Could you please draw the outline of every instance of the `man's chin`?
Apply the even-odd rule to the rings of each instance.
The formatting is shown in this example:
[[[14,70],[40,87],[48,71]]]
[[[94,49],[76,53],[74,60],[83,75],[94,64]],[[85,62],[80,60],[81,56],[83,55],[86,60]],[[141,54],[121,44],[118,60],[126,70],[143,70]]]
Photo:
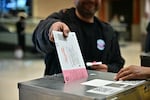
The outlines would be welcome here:
[[[93,14],[85,14],[81,16],[83,16],[83,17],[87,18],[91,18],[95,15]]]

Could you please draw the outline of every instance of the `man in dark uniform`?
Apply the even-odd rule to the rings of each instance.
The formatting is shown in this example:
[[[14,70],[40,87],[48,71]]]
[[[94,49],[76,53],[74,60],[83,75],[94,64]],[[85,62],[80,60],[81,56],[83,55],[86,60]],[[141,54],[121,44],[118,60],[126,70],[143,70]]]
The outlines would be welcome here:
[[[41,21],[35,30],[33,36],[33,42],[38,51],[39,51],[45,55],[45,65],[46,63],[45,75],[50,75],[54,74],[61,73],[61,69],[58,57],[56,50],[55,43],[54,41],[52,32],[53,30],[58,31],[62,31],[65,38],[66,36],[67,38],[69,30],[70,31],[72,31],[76,33],[80,48],[83,56],[84,62],[87,62],[102,61],[103,64],[96,65],[91,67],[90,69],[101,71],[110,72],[117,72],[122,68],[124,64],[124,60],[121,56],[118,41],[116,35],[116,34],[110,25],[101,21],[97,18],[94,16],[96,12],[100,7],[101,3],[101,0],[74,0],[76,8],[72,8],[59,11],[61,12],[56,12],[49,16],[44,20]]]

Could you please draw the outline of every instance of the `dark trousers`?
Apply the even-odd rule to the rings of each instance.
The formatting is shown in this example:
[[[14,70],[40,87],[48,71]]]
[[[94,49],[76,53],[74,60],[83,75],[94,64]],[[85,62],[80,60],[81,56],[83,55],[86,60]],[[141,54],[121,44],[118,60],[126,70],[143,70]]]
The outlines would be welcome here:
[[[23,34],[19,34],[18,37],[18,46],[21,47],[22,50],[25,51],[25,35]]]

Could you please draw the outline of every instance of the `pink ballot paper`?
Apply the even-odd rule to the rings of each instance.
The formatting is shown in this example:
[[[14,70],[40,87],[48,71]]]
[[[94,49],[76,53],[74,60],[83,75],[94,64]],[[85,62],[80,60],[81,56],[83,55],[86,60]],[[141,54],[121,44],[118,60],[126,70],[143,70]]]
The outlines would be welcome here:
[[[77,35],[73,32],[69,32],[68,37],[66,38],[64,38],[63,33],[58,31],[53,31],[53,34],[54,38],[57,51],[57,52],[59,59],[63,75],[65,83],[70,82],[76,80],[82,79],[83,78],[87,78],[88,76],[87,72],[83,59],[80,49],[76,36]]]

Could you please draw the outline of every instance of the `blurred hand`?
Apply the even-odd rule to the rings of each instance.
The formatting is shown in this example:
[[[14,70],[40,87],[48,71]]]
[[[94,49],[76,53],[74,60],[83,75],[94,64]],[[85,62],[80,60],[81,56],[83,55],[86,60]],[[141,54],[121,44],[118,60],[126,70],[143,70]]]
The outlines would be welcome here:
[[[61,22],[55,22],[55,24],[54,22],[49,30],[49,40],[52,42],[54,42],[54,38],[52,32],[53,31],[59,31],[63,32],[63,36],[66,37],[68,36],[68,32],[71,30],[69,28],[65,23]]]
[[[147,71],[147,67],[143,67],[132,65],[131,65],[128,67],[122,68],[117,74],[114,78],[116,80],[122,80],[137,79],[145,79],[148,77],[146,75]]]
[[[98,64],[100,65],[95,65],[91,66],[91,68],[97,71],[107,72],[108,70],[108,66],[105,64]]]

